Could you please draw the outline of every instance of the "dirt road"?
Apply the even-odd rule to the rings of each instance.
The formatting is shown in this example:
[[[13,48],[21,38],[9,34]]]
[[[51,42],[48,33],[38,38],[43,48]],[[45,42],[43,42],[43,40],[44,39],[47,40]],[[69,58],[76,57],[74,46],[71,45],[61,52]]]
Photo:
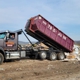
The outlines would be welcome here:
[[[80,62],[76,61],[62,62],[64,61],[50,61],[46,60],[42,61],[36,60],[31,60],[27,59],[26,61],[26,59],[24,60],[17,61],[11,62],[6,62],[1,65],[0,66],[0,80],[80,80]]]

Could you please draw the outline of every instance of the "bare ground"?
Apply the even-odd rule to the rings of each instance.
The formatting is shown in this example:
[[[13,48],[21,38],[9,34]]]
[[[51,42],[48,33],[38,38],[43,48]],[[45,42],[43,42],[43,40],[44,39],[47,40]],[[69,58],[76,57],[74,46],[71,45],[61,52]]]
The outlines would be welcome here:
[[[44,60],[45,61],[35,60],[26,59],[24,60],[17,61],[11,62],[6,62],[1,65],[0,66],[0,80],[80,80],[80,62],[78,61],[68,61],[70,62],[62,61],[56,61],[58,60],[54,61]]]

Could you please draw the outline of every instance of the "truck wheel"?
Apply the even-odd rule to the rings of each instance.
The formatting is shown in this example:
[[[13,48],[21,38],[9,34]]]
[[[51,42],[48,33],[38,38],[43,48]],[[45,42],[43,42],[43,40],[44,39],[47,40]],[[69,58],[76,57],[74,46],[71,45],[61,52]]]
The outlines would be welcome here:
[[[46,59],[47,57],[47,53],[45,51],[41,51],[39,54],[39,58],[42,60]]]
[[[49,56],[49,60],[51,60],[52,61],[57,59],[57,53],[53,52],[51,52]]]
[[[65,58],[65,54],[62,52],[61,52],[57,54],[57,56],[59,60],[63,60]]]
[[[2,64],[4,60],[4,58],[2,54],[0,52],[0,64]]]

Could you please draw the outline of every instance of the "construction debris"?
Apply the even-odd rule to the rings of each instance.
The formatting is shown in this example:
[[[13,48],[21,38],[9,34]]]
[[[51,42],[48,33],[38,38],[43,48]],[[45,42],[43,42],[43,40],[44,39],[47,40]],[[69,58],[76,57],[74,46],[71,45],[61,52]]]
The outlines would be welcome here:
[[[80,46],[76,45],[74,45],[73,52],[69,53],[65,53],[66,57],[65,61],[66,60],[76,60],[80,61]]]

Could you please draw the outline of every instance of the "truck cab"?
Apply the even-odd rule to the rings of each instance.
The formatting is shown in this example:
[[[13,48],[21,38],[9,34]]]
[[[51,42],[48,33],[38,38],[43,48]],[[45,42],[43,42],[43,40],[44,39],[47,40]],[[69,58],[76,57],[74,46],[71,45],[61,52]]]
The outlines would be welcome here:
[[[22,32],[22,30],[17,30],[19,31],[10,32],[12,31],[6,31],[0,32],[0,65],[4,60],[8,59],[12,59],[13,57],[13,59],[18,58],[20,58],[20,54],[18,50],[17,52],[18,48],[18,34],[19,36]]]
[[[18,38],[18,34],[14,32],[11,32],[7,31],[5,32],[0,32],[0,47],[4,49],[6,51],[7,50],[11,51],[12,50],[17,50]]]

